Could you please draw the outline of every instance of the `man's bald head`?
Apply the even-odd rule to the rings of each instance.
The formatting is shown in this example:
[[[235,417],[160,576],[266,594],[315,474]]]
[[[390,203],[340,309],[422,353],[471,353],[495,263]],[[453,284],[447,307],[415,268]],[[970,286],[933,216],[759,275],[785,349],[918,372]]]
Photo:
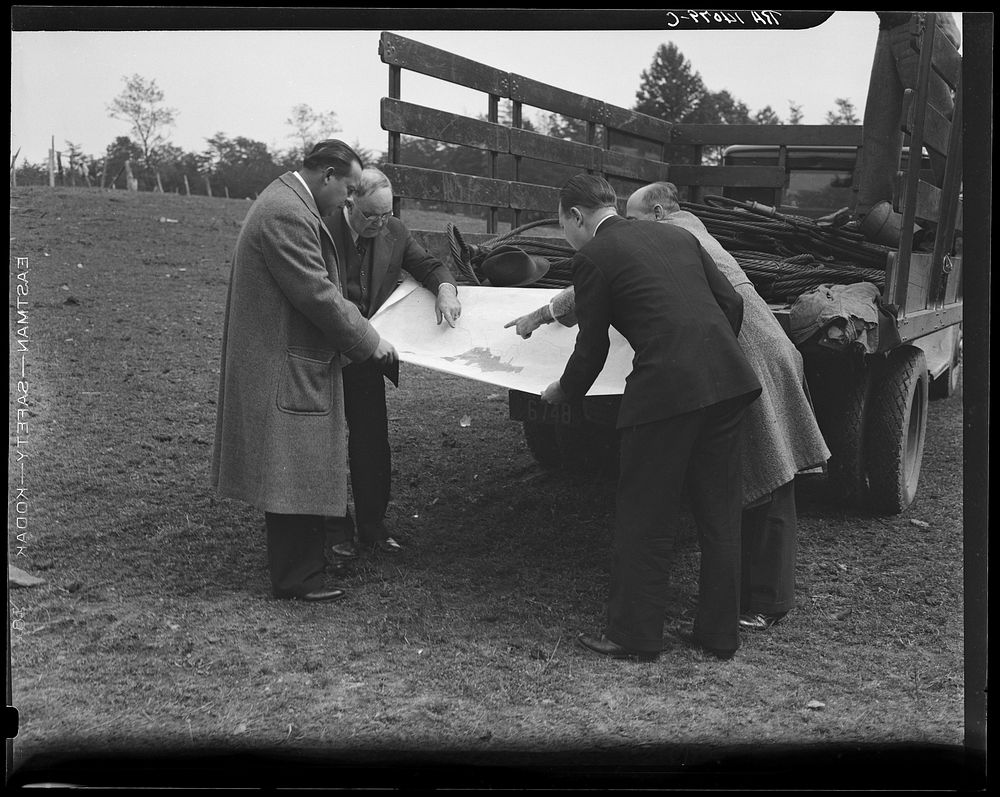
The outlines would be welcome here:
[[[670,214],[680,210],[677,187],[673,183],[665,182],[656,182],[638,189],[629,197],[626,206],[626,214],[630,219],[658,221]]]

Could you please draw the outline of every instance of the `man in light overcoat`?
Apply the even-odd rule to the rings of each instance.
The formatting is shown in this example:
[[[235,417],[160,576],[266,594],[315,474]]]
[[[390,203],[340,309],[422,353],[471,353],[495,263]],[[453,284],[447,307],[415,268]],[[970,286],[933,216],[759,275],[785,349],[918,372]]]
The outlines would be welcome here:
[[[274,596],[324,602],[343,596],[343,590],[324,587],[325,517],[345,517],[347,500],[347,456],[341,368],[345,364],[373,359],[388,368],[396,362],[396,351],[342,294],[336,245],[321,217],[343,204],[360,179],[362,164],[357,154],[340,140],[327,140],[316,144],[297,172],[288,172],[271,183],[250,207],[239,236],[233,258],[224,327],[212,480],[222,497],[242,500],[265,512],[268,560]]]

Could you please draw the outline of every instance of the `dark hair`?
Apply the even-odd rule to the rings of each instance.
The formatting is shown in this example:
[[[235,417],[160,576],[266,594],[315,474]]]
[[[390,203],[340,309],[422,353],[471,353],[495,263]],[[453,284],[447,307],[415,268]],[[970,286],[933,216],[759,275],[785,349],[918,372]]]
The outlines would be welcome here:
[[[356,161],[359,166],[363,166],[360,156],[349,146],[342,141],[335,139],[328,139],[316,143],[310,152],[303,160],[303,166],[308,169],[314,169],[328,167],[333,167],[337,176],[342,177],[350,172],[352,163]]]
[[[586,174],[578,174],[568,180],[560,190],[560,206],[564,212],[575,206],[592,210],[607,207],[615,208],[617,204],[617,198],[614,188],[603,177]]]

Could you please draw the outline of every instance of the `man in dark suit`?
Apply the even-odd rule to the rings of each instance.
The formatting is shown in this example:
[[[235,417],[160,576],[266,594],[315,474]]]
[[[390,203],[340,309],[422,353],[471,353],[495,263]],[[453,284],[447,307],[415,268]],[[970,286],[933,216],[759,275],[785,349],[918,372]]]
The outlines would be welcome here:
[[[614,550],[606,629],[601,637],[580,636],[581,646],[614,658],[656,659],[661,649],[672,552],[678,528],[681,495],[686,476],[701,549],[698,607],[692,634],[686,640],[719,658],[729,658],[737,651],[740,604],[740,524],[742,509],[741,423],[746,407],[762,389],[736,338],[742,322],[742,300],[691,232],[667,225],[622,219],[616,212],[616,192],[603,178],[582,174],[570,179],[560,191],[559,218],[566,240],[576,251],[572,264],[578,332],[575,348],[560,379],[545,389],[541,399],[552,403],[583,398],[603,368],[609,348],[608,327],[614,326],[636,351],[616,422],[622,436]]]
[[[401,282],[405,270],[436,296],[436,323],[446,322],[453,327],[461,312],[455,279],[447,267],[418,244],[400,220],[392,216],[393,191],[389,179],[375,167],[364,168],[355,194],[324,219],[342,256],[338,261],[344,294],[365,318],[371,318]],[[389,445],[384,371],[376,360],[347,365],[343,370],[344,399],[349,435],[349,461],[355,516],[329,523],[334,554],[346,558],[356,557],[354,522],[360,546],[388,552],[400,551],[401,545],[388,533],[384,520],[390,496],[391,450]]]

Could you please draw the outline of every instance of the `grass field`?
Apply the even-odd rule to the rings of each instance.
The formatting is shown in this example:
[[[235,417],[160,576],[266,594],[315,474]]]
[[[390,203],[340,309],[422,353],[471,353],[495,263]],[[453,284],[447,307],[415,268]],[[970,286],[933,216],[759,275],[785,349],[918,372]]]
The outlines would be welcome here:
[[[734,661],[718,663],[665,637],[665,654],[654,664],[603,661],[574,646],[575,635],[601,629],[615,490],[609,480],[541,469],[532,459],[498,389],[408,366],[388,399],[395,485],[388,521],[406,549],[399,557],[365,560],[341,579],[349,597],[333,605],[303,605],[270,598],[260,513],[214,496],[208,479],[229,258],[247,201],[65,189],[12,189],[12,332],[11,385],[11,422],[24,421],[10,447],[9,484],[22,483],[25,513],[9,498],[8,513],[10,561],[45,583],[10,591],[12,691],[21,722],[13,753],[20,770],[58,781],[68,756],[228,755],[232,782],[258,785],[338,766],[342,782],[414,785],[460,770],[473,786],[521,777],[520,784],[709,783],[739,788],[775,778],[800,789],[852,783],[933,788],[951,783],[963,739],[962,394],[931,404],[920,494],[906,513],[884,519],[850,512],[829,498],[823,476],[802,477],[798,486],[800,521],[796,611],[766,634],[747,634]],[[694,600],[697,548],[689,522],[674,567],[671,614],[681,616]],[[26,334],[14,314],[13,284],[26,284]],[[172,763],[160,769],[162,780],[208,773]],[[272,770],[250,762],[289,760],[306,767]]]

